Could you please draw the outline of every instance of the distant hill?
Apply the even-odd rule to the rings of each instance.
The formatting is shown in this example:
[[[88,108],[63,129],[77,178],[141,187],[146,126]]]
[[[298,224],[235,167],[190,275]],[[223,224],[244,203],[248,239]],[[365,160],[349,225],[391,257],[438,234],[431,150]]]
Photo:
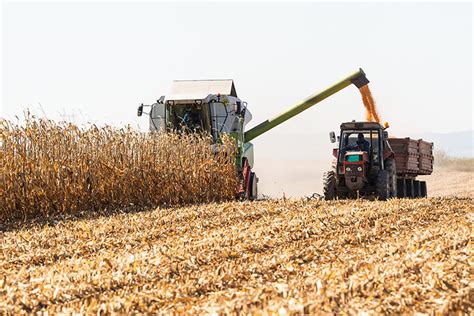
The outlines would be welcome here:
[[[424,139],[433,142],[435,146],[435,150],[442,150],[446,152],[449,156],[456,157],[474,157],[474,131],[472,130],[470,131],[466,131],[447,133],[426,133],[420,136]]]

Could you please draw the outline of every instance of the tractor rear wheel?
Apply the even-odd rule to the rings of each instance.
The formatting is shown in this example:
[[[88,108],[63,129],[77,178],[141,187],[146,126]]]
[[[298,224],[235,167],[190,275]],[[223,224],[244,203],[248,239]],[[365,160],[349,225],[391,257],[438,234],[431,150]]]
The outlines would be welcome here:
[[[324,173],[323,178],[323,193],[325,200],[334,200],[336,197],[336,176],[335,172],[332,170]]]
[[[389,197],[396,198],[397,196],[397,176],[395,160],[392,158],[390,158],[385,161],[385,169],[388,171],[389,175],[389,182],[388,180],[390,195],[389,193]]]
[[[380,170],[377,175],[376,184],[376,193],[380,200],[385,200],[390,197],[389,176],[389,172],[386,170]]]

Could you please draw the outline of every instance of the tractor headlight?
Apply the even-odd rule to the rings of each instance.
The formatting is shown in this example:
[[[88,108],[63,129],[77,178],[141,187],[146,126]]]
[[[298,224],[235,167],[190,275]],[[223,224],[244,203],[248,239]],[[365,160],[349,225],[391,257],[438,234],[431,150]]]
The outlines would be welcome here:
[[[350,167],[346,167],[345,171],[346,170],[348,172],[352,171],[351,170],[351,168]]]
[[[358,171],[362,171],[362,167],[360,165],[357,169]]]

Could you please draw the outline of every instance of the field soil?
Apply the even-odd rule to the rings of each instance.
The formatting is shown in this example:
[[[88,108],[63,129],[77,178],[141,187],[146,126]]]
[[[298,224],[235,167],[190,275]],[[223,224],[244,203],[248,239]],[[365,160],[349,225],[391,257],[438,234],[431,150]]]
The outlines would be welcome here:
[[[420,177],[420,180],[424,180],[427,181],[428,191],[428,195],[433,197],[437,196],[444,197],[450,196],[467,197],[474,197],[474,172],[470,171],[461,171],[450,168],[437,167],[434,171],[432,175]]]
[[[249,313],[259,311],[282,314],[295,313],[340,312],[357,313],[368,311],[386,313],[447,313],[451,311],[473,313],[472,246],[473,198],[431,198],[415,200],[392,200],[385,202],[353,201],[282,200],[212,204],[129,213],[118,213],[85,218],[53,219],[40,223],[31,223],[26,227],[5,227],[0,234],[0,313],[70,312],[91,313],[106,312]]]
[[[267,196],[275,198],[288,197],[301,197],[310,196],[314,193],[322,193],[322,178],[325,171],[330,170],[331,160],[324,161],[320,160],[289,160],[267,159],[262,163],[257,165],[257,174],[260,178],[259,185],[259,192]],[[472,160],[468,160],[463,164],[469,166],[463,169],[459,166],[435,166],[433,174],[429,176],[422,176],[417,179],[427,181],[428,189],[428,195],[432,197],[445,197],[449,196],[468,197],[474,197],[474,165]]]

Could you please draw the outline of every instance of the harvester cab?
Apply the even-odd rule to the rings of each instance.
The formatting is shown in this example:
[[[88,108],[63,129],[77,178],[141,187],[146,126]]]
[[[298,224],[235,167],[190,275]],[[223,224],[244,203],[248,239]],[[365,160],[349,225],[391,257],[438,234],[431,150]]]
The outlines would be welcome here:
[[[324,194],[326,199],[330,199],[374,195],[381,199],[385,199],[396,196],[396,172],[395,167],[394,154],[388,142],[388,134],[384,127],[378,123],[374,122],[359,122],[354,121],[341,124],[338,148],[333,149],[333,154],[335,158],[334,169],[326,173],[324,177]],[[331,132],[331,141],[335,142],[334,136]]]
[[[369,82],[361,68],[349,76],[320,92],[310,96],[284,112],[270,119],[264,121],[249,130],[244,129],[252,117],[245,103],[238,97],[232,80],[186,80],[174,81],[170,95],[163,96],[155,103],[151,105],[140,105],[137,114],[141,117],[145,106],[152,108],[148,112],[150,123],[150,130],[166,132],[179,130],[188,133],[200,132],[212,135],[213,141],[219,143],[223,134],[229,135],[236,143],[236,168],[241,180],[240,197],[252,200],[257,198],[257,185],[258,179],[253,171],[254,161],[252,140],[352,84],[360,88]]]
[[[250,171],[253,166],[254,159],[252,143],[244,141],[244,129],[253,117],[247,107],[247,103],[241,100],[237,95],[233,80],[175,80],[173,84],[169,95],[163,96],[152,105],[140,105],[137,112],[138,116],[142,116],[144,107],[150,107],[149,116],[149,127],[151,132],[165,132],[202,133],[211,135],[214,143],[220,143],[225,133],[235,140],[238,150],[236,163],[242,178],[242,183],[241,195],[249,199],[255,199],[257,195],[257,183],[258,179],[254,173]]]
[[[232,80],[178,80],[173,82],[171,92],[168,96],[163,96],[155,103],[149,106],[151,109],[149,113],[150,127],[150,131],[173,131],[182,130],[186,132],[202,132],[211,134],[216,142],[217,142],[221,133],[243,132],[243,128],[251,119],[251,115],[246,107],[246,103],[240,100],[237,96],[234,84]],[[138,110],[139,117],[143,112],[143,107],[148,105],[142,104]]]

